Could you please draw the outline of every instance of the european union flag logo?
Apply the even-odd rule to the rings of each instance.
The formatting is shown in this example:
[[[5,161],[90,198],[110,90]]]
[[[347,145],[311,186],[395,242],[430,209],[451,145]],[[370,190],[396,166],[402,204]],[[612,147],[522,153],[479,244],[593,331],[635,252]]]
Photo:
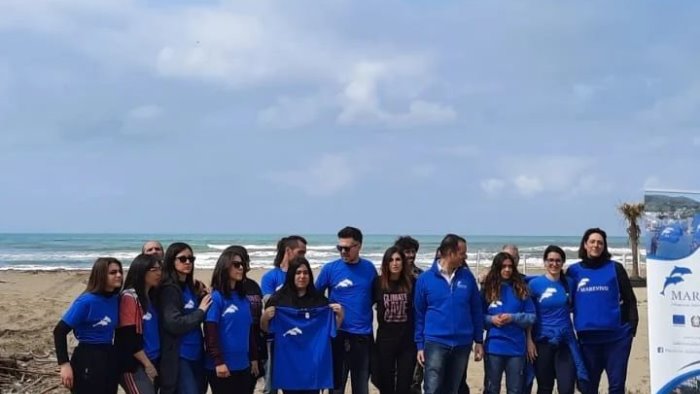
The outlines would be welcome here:
[[[685,315],[675,315],[675,314],[672,316],[672,320],[674,325],[685,325]]]

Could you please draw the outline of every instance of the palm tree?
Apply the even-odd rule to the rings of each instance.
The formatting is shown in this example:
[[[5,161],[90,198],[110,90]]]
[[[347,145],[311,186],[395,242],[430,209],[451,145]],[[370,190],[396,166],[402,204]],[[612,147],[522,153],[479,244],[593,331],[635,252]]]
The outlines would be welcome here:
[[[644,212],[645,207],[643,203],[629,203],[625,202],[618,206],[618,210],[623,216],[628,226],[627,231],[632,252],[632,279],[640,279],[639,270],[638,252],[639,244],[639,239],[641,234],[641,230],[638,222]]]

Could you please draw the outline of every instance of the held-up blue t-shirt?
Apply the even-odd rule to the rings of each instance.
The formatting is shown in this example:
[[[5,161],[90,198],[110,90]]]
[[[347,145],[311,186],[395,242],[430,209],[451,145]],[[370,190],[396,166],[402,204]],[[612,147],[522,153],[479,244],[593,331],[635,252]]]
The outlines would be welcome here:
[[[113,344],[114,333],[118,323],[119,309],[119,295],[105,295],[90,293],[83,293],[76,299],[66,312],[62,318],[65,323],[73,329],[75,336],[80,343],[89,344]]]
[[[264,274],[261,279],[261,289],[264,296],[269,296],[273,294],[283,286],[286,279],[286,272],[279,268],[280,267],[276,267]]]
[[[158,314],[155,309],[152,303],[150,303],[147,312],[142,316],[143,330],[144,351],[150,360],[157,360],[160,356],[160,347],[159,324]]]
[[[197,361],[201,360],[203,351],[203,339],[200,325],[184,334],[181,341],[180,353],[180,357],[192,361]],[[198,307],[196,298],[187,285],[183,289],[183,293],[184,313],[187,314],[194,312]]]
[[[500,299],[488,304],[484,299],[484,314],[488,316],[493,316],[505,313],[513,315],[513,321],[501,327],[492,326],[487,328],[487,335],[485,343],[485,353],[506,356],[524,356],[526,351],[526,337],[525,328],[518,324],[524,314],[529,314],[532,318],[530,322],[534,321],[535,308],[533,302],[529,297],[524,300],[517,297],[515,290],[511,284],[501,284],[500,295]]]
[[[572,324],[570,315],[571,311],[568,292],[561,281],[553,281],[544,275],[533,278],[529,283],[530,293],[536,309],[536,322],[533,328],[533,338],[536,342],[540,341],[561,340],[563,332],[573,332]],[[569,282],[568,289],[574,287],[570,280],[564,278]]]
[[[212,294],[212,303],[206,314],[205,322],[218,323],[219,343],[224,362],[230,371],[239,371],[250,367],[249,350],[249,339],[252,321],[251,308],[249,298],[239,296],[236,292],[232,292],[230,296],[226,297],[220,292],[216,290]],[[215,368],[213,359],[207,356],[206,368],[211,370]]]
[[[284,307],[276,307],[275,315],[269,326],[275,340],[272,374],[272,385],[275,389],[292,390],[319,390],[333,388],[333,367],[331,343],[331,338],[336,336],[336,330],[334,314],[330,307],[324,306],[315,308],[303,309]]]
[[[341,304],[345,310],[345,317],[339,330],[354,334],[371,334],[373,329],[372,323],[373,319],[372,302],[372,288],[374,280],[377,276],[377,272],[372,262],[361,258],[357,263],[351,264],[340,259],[324,264],[315,284],[317,289],[322,292],[328,289],[329,302]]]

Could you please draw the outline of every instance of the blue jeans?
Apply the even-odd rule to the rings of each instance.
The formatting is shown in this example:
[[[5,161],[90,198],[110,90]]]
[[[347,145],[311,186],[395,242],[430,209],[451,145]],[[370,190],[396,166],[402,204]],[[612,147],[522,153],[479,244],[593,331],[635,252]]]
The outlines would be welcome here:
[[[604,370],[608,378],[608,393],[615,394],[625,393],[625,387],[628,364],[632,343],[632,335],[615,342],[598,344],[582,344],[581,349],[585,365],[588,370],[590,380],[589,386],[581,392],[597,393],[602,373]]]
[[[178,394],[204,394],[207,390],[207,381],[202,361],[193,361],[182,358],[179,359],[178,378],[178,386],[177,390]]]
[[[424,367],[424,394],[456,394],[460,385],[461,380],[467,367],[469,355],[471,351],[471,346],[458,346],[452,347],[434,342],[426,341],[424,349],[425,366]]]
[[[333,394],[344,394],[346,383],[349,373],[351,377],[352,394],[369,394],[370,358],[371,349],[373,340],[371,335],[352,334],[344,331],[338,331],[336,338],[332,339],[334,370],[334,383],[335,387],[332,391]]]
[[[485,389],[486,394],[500,394],[502,376],[505,371],[506,377],[506,388],[508,394],[521,394],[524,379],[523,378],[525,363],[525,356],[503,356],[491,354],[486,354],[485,359],[485,372],[487,381],[487,385]]]

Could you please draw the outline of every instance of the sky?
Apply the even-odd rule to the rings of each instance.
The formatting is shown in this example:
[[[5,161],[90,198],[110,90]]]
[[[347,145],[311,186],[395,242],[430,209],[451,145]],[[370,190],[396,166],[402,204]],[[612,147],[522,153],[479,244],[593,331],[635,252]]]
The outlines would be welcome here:
[[[541,2],[373,1],[351,0],[306,1],[2,0],[0,10],[0,232],[332,233],[349,224],[369,233],[532,235],[580,235],[588,227],[601,227],[616,235],[624,235],[624,222],[615,207],[624,201],[643,201],[645,188],[700,190],[700,71],[700,2]]]

